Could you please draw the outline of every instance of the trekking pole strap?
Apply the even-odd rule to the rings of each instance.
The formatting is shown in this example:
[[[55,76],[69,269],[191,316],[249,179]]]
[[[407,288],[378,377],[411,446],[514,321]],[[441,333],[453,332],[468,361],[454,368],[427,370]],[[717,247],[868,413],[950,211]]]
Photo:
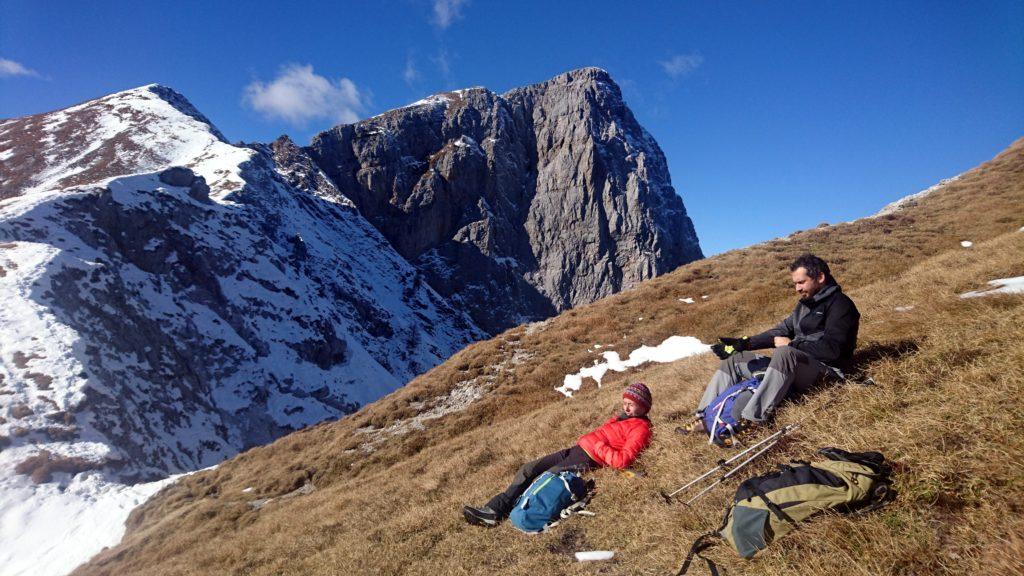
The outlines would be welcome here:
[[[722,539],[721,531],[725,529],[728,524],[731,511],[731,507],[727,507],[725,511],[721,522],[718,528],[711,532],[706,533],[699,536],[692,546],[680,570],[676,576],[683,576],[688,570],[693,558],[713,544],[715,540]],[[709,571],[712,576],[718,576],[719,573],[715,564],[710,560],[702,556],[699,556],[706,562]]]

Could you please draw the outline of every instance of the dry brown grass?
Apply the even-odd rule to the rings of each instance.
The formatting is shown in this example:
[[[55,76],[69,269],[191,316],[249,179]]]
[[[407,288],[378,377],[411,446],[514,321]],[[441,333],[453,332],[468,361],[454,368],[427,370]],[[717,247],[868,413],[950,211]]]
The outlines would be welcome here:
[[[1018,295],[961,300],[955,294],[982,286],[987,279],[1024,274],[1024,169],[1024,143],[1018,141],[1005,153],[898,215],[814,229],[691,264],[628,292],[568,312],[531,331],[523,326],[472,346],[400,390],[348,418],[306,429],[176,483],[133,514],[125,540],[75,574],[662,574],[674,572],[694,536],[715,526],[735,483],[716,489],[691,509],[665,503],[658,494],[709,468],[724,453],[699,441],[673,436],[674,419],[691,410],[717,362],[708,355],[608,376],[600,390],[590,383],[571,401],[553,392],[563,377],[596,358],[586,349],[597,342],[624,353],[674,334],[694,335],[708,341],[718,334],[752,333],[779,319],[794,305],[785,268],[793,256],[808,249],[826,257],[862,312],[860,358],[878,386],[828,389],[788,405],[779,415],[780,424],[801,419],[833,395],[839,397],[751,474],[788,458],[808,458],[819,445],[880,450],[897,462],[898,501],[868,517],[820,517],[747,563],[720,545],[708,554],[734,574],[1015,574],[1022,570],[1024,479],[1021,435],[1024,419],[1019,398],[1024,392],[1024,304]],[[528,537],[507,526],[492,531],[466,526],[458,512],[464,502],[480,502],[503,487],[522,461],[569,444],[611,414],[624,383],[644,379],[655,393],[655,441],[639,462],[640,478],[602,469],[594,474],[599,491],[590,507],[598,516],[573,518],[548,535]],[[424,429],[388,439],[368,455],[361,450],[368,437],[356,429],[382,428],[419,413],[463,381],[493,377],[489,393],[466,409],[426,423]],[[574,564],[570,553],[588,549],[615,549],[613,562]],[[287,494],[310,482],[317,488],[310,494],[271,502],[257,511],[248,502]],[[498,371],[492,368],[517,353],[534,354],[532,361]],[[963,238],[976,242],[970,251],[958,246]],[[694,306],[677,301],[680,297],[696,297]]]
[[[102,468],[103,464],[91,461],[78,457],[67,457],[53,454],[45,449],[36,454],[22,461],[15,467],[15,473],[29,475],[35,484],[51,482],[53,473],[63,473],[76,474],[80,472]]]

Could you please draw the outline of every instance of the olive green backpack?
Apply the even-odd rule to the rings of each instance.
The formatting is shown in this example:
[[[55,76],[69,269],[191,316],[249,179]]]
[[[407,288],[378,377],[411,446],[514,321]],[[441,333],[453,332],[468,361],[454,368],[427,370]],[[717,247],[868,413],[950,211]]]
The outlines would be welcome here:
[[[738,488],[732,503],[727,509],[721,526],[715,531],[702,535],[693,545],[678,575],[686,574],[693,557],[719,539],[725,540],[741,557],[749,559],[776,539],[798,528],[798,523],[815,514],[825,510],[866,512],[882,506],[895,495],[889,480],[890,467],[886,464],[884,456],[877,452],[850,453],[836,448],[823,448],[818,451],[830,460],[815,463],[795,462],[789,465],[782,464],[777,471],[747,479]],[[713,563],[705,559],[712,574],[718,573]]]

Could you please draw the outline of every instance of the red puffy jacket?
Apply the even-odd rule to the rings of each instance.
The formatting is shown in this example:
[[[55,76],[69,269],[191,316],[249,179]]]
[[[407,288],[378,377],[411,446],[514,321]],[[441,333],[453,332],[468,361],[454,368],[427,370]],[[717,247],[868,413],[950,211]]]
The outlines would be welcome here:
[[[602,466],[608,466],[618,469],[626,469],[649,444],[651,437],[651,425],[648,419],[640,417],[633,417],[621,420],[613,416],[601,426],[595,430],[581,437],[578,441],[578,445],[595,461]]]

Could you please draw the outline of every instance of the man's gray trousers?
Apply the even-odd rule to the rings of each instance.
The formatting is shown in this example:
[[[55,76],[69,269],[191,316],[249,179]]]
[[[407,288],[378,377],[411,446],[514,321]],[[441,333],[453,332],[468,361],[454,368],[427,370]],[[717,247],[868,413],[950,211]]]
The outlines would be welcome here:
[[[790,346],[783,346],[776,349],[771,359],[748,351],[736,354],[722,361],[720,366],[710,381],[698,406],[698,413],[702,413],[710,403],[730,386],[752,377],[754,372],[766,370],[761,384],[743,408],[740,415],[744,419],[759,423],[765,422],[791,391],[802,393],[807,391],[823,378],[829,368],[805,353]],[[737,398],[737,403],[741,402],[741,398]]]

